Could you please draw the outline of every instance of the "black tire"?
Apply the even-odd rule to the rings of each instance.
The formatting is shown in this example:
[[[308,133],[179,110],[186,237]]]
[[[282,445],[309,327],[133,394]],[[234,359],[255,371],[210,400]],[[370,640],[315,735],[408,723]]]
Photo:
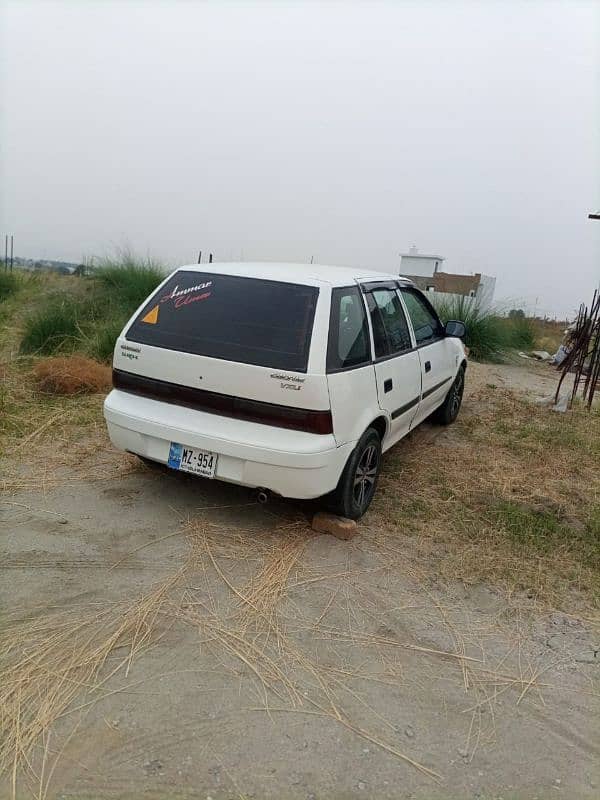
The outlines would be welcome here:
[[[374,496],[380,471],[382,454],[380,437],[375,429],[369,428],[362,436],[347,462],[337,487],[331,495],[331,510],[335,513],[350,519],[359,519],[367,510]]]
[[[465,367],[461,366],[451,387],[442,405],[434,412],[433,417],[435,421],[441,424],[446,425],[452,424],[456,419],[460,410],[464,390],[465,374]]]

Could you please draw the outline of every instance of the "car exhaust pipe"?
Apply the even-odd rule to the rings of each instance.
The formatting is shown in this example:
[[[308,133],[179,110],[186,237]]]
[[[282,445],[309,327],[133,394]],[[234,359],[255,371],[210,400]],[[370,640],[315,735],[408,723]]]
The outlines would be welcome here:
[[[266,489],[259,489],[257,495],[257,499],[258,503],[262,504],[266,504],[267,503],[269,499],[269,495]]]

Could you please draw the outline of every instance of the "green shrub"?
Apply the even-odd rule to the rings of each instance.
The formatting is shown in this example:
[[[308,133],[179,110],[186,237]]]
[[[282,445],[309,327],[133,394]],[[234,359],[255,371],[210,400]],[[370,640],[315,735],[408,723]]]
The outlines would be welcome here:
[[[76,349],[77,344],[81,337],[81,326],[89,323],[93,316],[93,308],[89,301],[83,301],[67,295],[63,295],[49,300],[46,305],[25,320],[24,333],[20,347],[22,353],[33,353],[47,355],[63,351]]]
[[[115,345],[116,340],[124,326],[127,317],[123,318],[119,316],[100,321],[95,324],[88,337],[85,346],[86,353],[97,360],[102,362],[111,361]]]
[[[466,329],[465,344],[470,348],[470,354],[475,360],[490,361],[499,361],[508,349],[532,349],[535,345],[535,333],[532,319],[517,317],[509,318],[500,316],[496,313],[483,310],[468,297],[452,297],[446,298],[441,295],[433,295],[433,302],[443,322],[454,319],[464,322]]]
[[[113,305],[117,305],[126,310],[129,316],[166,277],[166,270],[156,262],[151,259],[140,259],[130,253],[125,253],[114,259],[109,258],[105,259],[94,272],[94,276]]]
[[[465,344],[469,347],[471,356],[476,360],[499,361],[502,353],[509,345],[506,326],[501,318],[491,313],[482,310],[468,298],[464,297],[447,299],[439,296],[434,298],[434,303],[442,321],[446,323],[450,319],[460,320],[465,323],[466,329]]]
[[[108,361],[112,358],[115,342],[129,316],[129,312],[105,303],[98,295],[86,299],[67,296],[52,301],[44,308],[32,315],[26,320],[24,333],[21,343],[21,352],[48,355],[65,352],[79,352],[84,353],[100,361]]]
[[[2,270],[0,273],[0,302],[4,301],[11,295],[15,293],[20,287],[21,281],[18,273],[8,272]]]
[[[534,324],[532,319],[518,316],[505,319],[510,346],[520,349],[527,350],[535,349],[536,339]]]
[[[84,285],[87,291],[52,297],[25,321],[25,327],[20,349],[24,353],[37,353],[47,355],[63,352],[79,351],[102,361],[109,361],[112,357],[115,341],[127,320],[136,309],[165,277],[165,270],[150,259],[141,260],[127,252],[113,259],[105,259]]]

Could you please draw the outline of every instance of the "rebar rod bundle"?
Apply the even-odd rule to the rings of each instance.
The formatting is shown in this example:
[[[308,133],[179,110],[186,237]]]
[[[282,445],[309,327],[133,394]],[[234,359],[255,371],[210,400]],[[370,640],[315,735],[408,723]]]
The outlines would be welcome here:
[[[569,405],[571,406],[580,386],[583,380],[583,388],[582,397],[588,408],[591,408],[595,392],[600,382],[600,292],[596,289],[590,308],[583,304],[580,306],[575,326],[570,338],[569,353],[560,367],[561,373],[555,396],[555,403],[558,402],[559,395],[562,384],[568,373],[574,373],[574,380]]]

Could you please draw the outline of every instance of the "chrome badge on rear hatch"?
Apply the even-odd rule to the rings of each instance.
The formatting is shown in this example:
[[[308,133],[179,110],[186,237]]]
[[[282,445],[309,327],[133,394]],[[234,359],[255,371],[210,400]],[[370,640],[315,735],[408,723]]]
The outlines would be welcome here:
[[[305,379],[297,376],[275,373],[270,375],[271,379],[278,380],[280,381],[280,388],[290,390],[300,391],[302,387],[301,384],[305,383]]]
[[[124,344],[120,344],[120,348],[121,352],[120,355],[130,360],[138,360],[139,355],[141,352],[141,348],[128,345]]]

